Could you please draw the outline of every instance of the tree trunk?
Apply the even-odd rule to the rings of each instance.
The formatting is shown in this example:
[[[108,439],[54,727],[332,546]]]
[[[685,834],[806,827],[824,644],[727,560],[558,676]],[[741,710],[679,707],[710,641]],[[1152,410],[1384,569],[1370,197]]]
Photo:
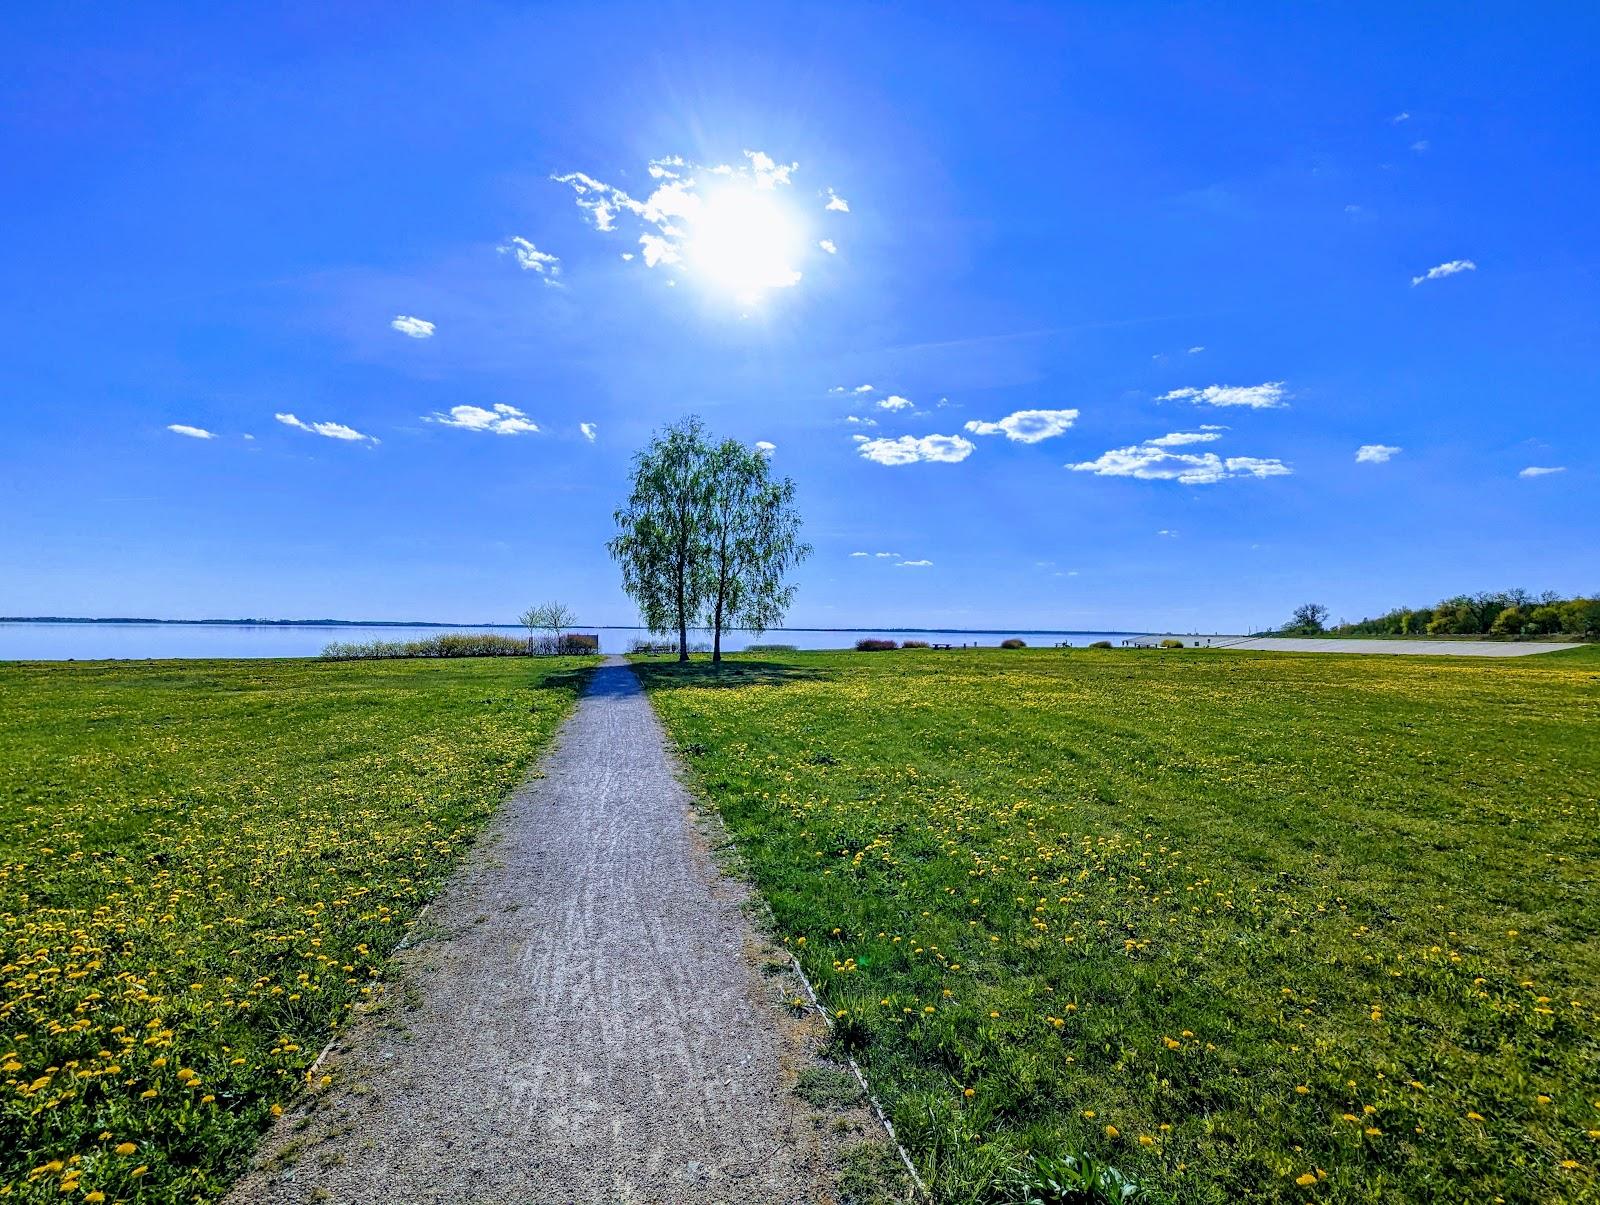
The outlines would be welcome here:
[[[722,601],[720,593],[714,612],[714,636],[712,660],[714,664],[720,664],[722,658],[720,641],[722,624]]]

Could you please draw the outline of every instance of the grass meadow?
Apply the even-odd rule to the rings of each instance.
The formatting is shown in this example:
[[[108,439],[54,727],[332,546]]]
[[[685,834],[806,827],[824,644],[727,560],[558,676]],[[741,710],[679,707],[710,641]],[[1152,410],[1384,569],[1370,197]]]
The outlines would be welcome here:
[[[824,1000],[942,1202],[1013,1201],[1033,1153],[1085,1155],[1114,1165],[1165,1200],[1192,1202],[1588,1201],[1600,1191],[1600,647],[1513,661],[1192,651],[1074,650],[796,654],[737,657],[717,676],[706,666],[640,665],[654,702]]]
[[[304,661],[0,664],[0,1021],[0,1196],[29,1201],[204,1201],[219,1198],[279,1105],[309,1086],[306,1072],[339,1023],[373,990],[388,955],[496,803],[524,777],[574,700],[584,662],[511,659],[332,664]]]

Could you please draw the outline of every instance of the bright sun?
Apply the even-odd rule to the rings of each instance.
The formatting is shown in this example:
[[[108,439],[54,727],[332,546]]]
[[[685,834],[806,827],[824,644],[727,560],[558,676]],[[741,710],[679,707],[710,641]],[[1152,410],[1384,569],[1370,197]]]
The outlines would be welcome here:
[[[792,287],[802,276],[792,264],[800,258],[803,239],[799,224],[769,191],[733,185],[707,196],[695,215],[684,250],[691,269],[715,286],[730,293],[743,304],[755,304],[770,289]]]

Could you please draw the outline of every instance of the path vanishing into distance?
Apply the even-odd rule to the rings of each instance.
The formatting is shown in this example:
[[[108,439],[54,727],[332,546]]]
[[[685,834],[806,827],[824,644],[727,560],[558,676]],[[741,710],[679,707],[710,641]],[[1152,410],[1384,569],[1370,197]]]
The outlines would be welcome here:
[[[456,875],[415,927],[380,1005],[352,1021],[316,1073],[332,1075],[332,1086],[305,1096],[265,1137],[253,1167],[227,1199],[236,1205],[264,1202],[406,1202],[807,1203],[832,1200],[839,1113],[823,1118],[792,1093],[795,1075],[816,1055],[824,1028],[820,1019],[797,1020],[782,1008],[798,981],[773,971],[742,907],[748,889],[719,873],[700,836],[663,732],[631,668],[615,657],[599,667],[535,777],[501,807]],[[873,1137],[866,1112],[847,1111],[856,1140]]]

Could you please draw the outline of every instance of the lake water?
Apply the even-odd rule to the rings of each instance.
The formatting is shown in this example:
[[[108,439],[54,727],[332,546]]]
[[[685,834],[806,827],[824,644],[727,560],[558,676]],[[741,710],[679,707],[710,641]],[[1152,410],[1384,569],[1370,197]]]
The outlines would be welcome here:
[[[419,639],[453,630],[439,627],[184,624],[0,622],[0,660],[58,660],[315,657],[332,641],[352,642]],[[864,637],[993,647],[1012,635],[1035,647],[1066,643],[1081,646],[1103,638],[1118,643],[1131,633],[1066,632],[878,631],[835,631],[811,629],[788,629],[757,636],[743,632],[723,632],[724,651],[737,651],[752,643],[783,643],[806,649],[848,648]],[[643,628],[603,628],[598,630],[603,653],[627,652],[633,639],[651,638]],[[518,626],[469,630],[490,631],[521,637],[526,631]],[[709,632],[692,633],[691,642],[709,644]]]

